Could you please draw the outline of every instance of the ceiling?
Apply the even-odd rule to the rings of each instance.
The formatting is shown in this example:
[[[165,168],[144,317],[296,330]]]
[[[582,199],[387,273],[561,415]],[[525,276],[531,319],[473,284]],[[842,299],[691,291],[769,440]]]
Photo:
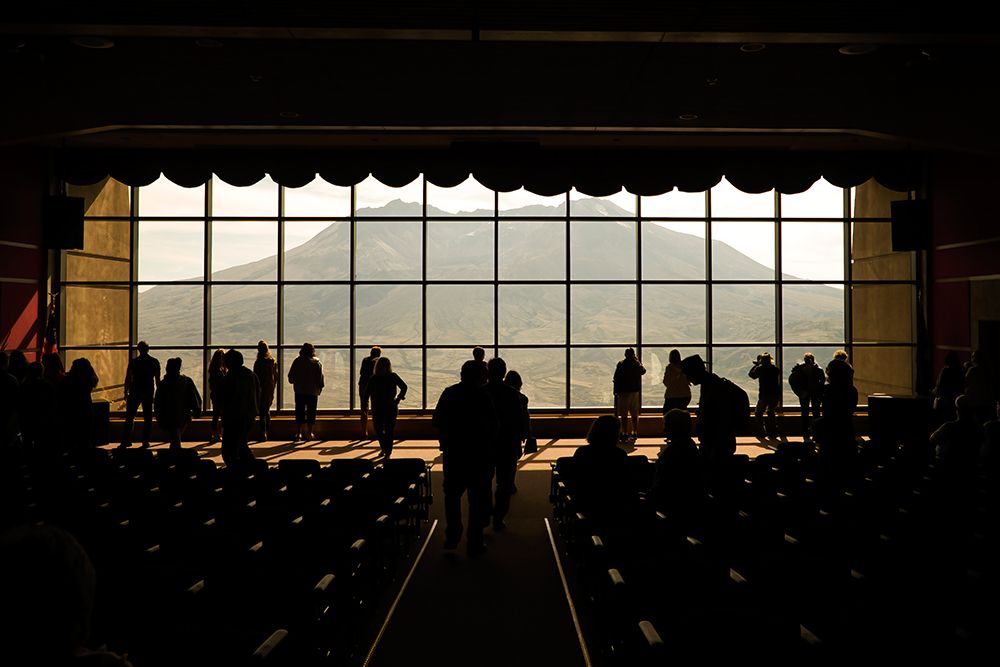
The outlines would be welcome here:
[[[0,112],[0,145],[145,148],[248,147],[446,147],[456,140],[533,141],[546,147],[727,148],[810,150],[955,150],[991,154],[1000,151],[993,101],[999,61],[1000,34],[954,1],[932,11],[912,2],[661,2],[654,11],[632,0],[559,2],[276,2],[174,2],[37,2],[7,9],[0,31],[0,75],[7,91]]]

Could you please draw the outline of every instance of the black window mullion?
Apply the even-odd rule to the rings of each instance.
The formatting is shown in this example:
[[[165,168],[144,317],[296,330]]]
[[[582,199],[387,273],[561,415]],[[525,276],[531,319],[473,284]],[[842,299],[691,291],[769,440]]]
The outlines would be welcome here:
[[[712,221],[711,190],[707,189],[704,194],[705,202],[705,254],[706,316],[706,339],[705,343],[706,361],[710,370],[714,372],[713,357],[713,262],[712,246],[713,242]]]
[[[427,407],[427,296],[427,239],[428,233],[427,210],[427,182],[425,174],[422,178],[422,193],[421,244],[421,358],[421,405],[425,410]]]
[[[852,313],[853,283],[851,205],[850,188],[843,188],[843,211],[844,233],[843,246],[845,287],[844,292],[844,325],[845,329],[844,338],[845,350],[849,353],[849,358],[853,360],[853,317]]]
[[[775,188],[774,195],[775,217],[774,239],[775,257],[775,364],[779,369],[783,369],[783,282],[782,249],[781,194]],[[783,390],[779,396],[779,405],[783,406]]]
[[[572,408],[571,397],[571,382],[572,378],[571,367],[571,344],[571,285],[570,281],[571,271],[571,229],[569,199],[569,195],[567,191],[565,203],[566,208],[565,219],[566,240],[565,245],[565,272],[564,276],[566,289],[565,298],[566,311],[565,324],[566,347],[565,352],[565,404],[567,409]]]
[[[204,262],[203,267],[204,275],[203,312],[203,336],[204,350],[203,395],[206,405],[210,404],[209,378],[208,367],[210,361],[212,340],[211,336],[212,282],[212,233],[213,229],[212,212],[212,192],[214,176],[206,182],[205,195],[204,242]]]
[[[277,256],[277,293],[276,297],[277,317],[276,321],[277,325],[276,336],[277,343],[276,360],[279,369],[283,369],[284,351],[284,294],[285,260],[284,252],[285,240],[285,186],[278,186]],[[275,395],[278,410],[283,405],[284,382],[278,382]]]
[[[356,397],[354,393],[354,370],[356,366],[356,297],[357,292],[356,275],[356,239],[357,229],[356,206],[356,185],[351,185],[350,190],[350,231],[349,254],[350,269],[349,276],[350,286],[349,311],[349,389],[350,398],[349,403],[349,408],[352,412],[355,408],[360,409],[360,397]]]

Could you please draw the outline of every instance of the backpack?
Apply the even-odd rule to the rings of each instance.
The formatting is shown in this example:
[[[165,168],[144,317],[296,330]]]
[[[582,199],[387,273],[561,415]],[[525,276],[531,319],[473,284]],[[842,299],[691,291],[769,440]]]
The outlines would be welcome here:
[[[796,396],[801,396],[809,390],[809,379],[806,375],[805,364],[796,364],[793,368],[788,379],[790,387]]]
[[[738,430],[747,427],[750,422],[750,414],[751,407],[749,395],[743,388],[726,378],[720,378],[725,389],[728,401],[732,409],[731,418],[731,424],[734,429]]]

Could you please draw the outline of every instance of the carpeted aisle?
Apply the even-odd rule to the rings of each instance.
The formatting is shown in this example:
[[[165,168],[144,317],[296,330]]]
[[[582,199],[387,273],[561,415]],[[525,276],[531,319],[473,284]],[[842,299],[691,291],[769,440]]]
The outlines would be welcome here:
[[[520,471],[517,476],[518,493],[513,497],[507,530],[497,534],[486,530],[487,554],[471,560],[466,556],[464,540],[457,551],[443,551],[444,529],[440,471],[432,473],[436,496],[431,515],[440,522],[370,661],[373,667],[398,667],[408,665],[509,667],[526,664],[552,664],[570,667],[585,664],[543,520],[551,514],[548,499],[549,473],[541,470]]]

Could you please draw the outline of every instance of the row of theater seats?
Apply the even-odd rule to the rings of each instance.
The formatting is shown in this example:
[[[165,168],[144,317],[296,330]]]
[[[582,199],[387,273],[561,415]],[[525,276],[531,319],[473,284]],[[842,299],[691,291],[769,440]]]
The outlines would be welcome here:
[[[378,465],[366,460],[334,460],[324,467],[316,460],[282,460],[275,467],[259,460],[246,471],[227,470],[191,451],[105,450],[96,449],[42,460],[7,461],[1,472],[0,526],[40,522],[54,523],[72,532],[88,552],[98,574],[98,596],[91,642],[128,655],[137,667],[185,664],[355,664],[374,609],[404,565],[426,517],[432,497],[428,470],[421,459],[393,459]]]
[[[608,514],[582,510],[577,498],[582,490],[571,458],[560,458],[552,467],[552,500],[563,549],[568,559],[598,665],[664,665],[676,659],[714,660],[758,658],[780,663],[905,658],[947,657],[957,665],[997,646],[991,635],[998,619],[998,495],[994,483],[981,475],[957,475],[903,449],[865,446],[849,474],[827,478],[810,449],[791,449],[750,459],[741,455],[708,476],[705,492],[680,511],[659,511],[643,494],[652,475],[651,465],[630,456],[632,495],[621,507]]]

